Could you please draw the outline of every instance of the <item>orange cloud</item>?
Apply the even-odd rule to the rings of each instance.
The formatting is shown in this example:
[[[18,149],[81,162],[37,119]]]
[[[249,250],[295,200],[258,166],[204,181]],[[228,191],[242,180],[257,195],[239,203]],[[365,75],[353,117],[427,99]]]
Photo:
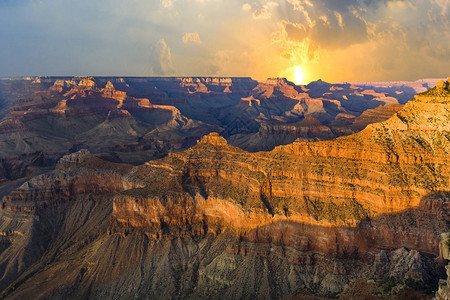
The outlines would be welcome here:
[[[184,44],[188,44],[190,42],[197,43],[201,43],[201,40],[198,33],[194,32],[190,33],[185,33],[182,38],[182,40]]]

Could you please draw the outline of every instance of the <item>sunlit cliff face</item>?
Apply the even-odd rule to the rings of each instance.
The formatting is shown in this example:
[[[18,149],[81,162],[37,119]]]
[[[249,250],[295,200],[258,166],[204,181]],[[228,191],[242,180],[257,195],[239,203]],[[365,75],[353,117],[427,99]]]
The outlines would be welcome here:
[[[286,77],[293,81],[307,83],[320,78],[331,82],[389,80],[412,80],[429,77],[446,77],[450,66],[450,3],[446,0],[388,0],[384,1],[366,0],[333,1],[329,0],[265,0],[253,1],[231,0],[137,0],[126,2],[118,0],[79,1],[69,4],[57,0],[0,1],[0,76],[23,75],[83,75],[194,76],[250,76],[260,80],[274,76]],[[301,80],[297,68],[300,65],[305,77]]]

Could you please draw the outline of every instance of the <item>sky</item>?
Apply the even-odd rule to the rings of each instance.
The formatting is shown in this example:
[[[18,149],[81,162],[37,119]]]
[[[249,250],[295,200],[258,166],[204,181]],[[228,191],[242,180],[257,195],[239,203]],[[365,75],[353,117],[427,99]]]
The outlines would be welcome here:
[[[450,0],[444,0],[262,0],[258,1],[214,0],[0,0],[0,76],[102,75],[109,76],[249,76],[258,80],[274,77],[284,77],[294,81],[295,70],[302,69],[304,75],[301,84],[319,79],[336,82],[416,80],[422,78],[445,78],[450,76]]]

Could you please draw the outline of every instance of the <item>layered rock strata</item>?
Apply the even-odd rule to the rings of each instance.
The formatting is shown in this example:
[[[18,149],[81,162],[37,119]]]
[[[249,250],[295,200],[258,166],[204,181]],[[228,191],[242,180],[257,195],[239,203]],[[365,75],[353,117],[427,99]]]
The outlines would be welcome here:
[[[331,141],[312,143],[297,142],[286,146],[281,146],[270,152],[249,153],[228,145],[224,139],[215,134],[204,137],[197,145],[183,152],[171,153],[167,158],[149,163],[141,171],[155,183],[161,178],[166,178],[165,190],[158,190],[156,186],[115,197],[112,227],[155,229],[159,236],[171,231],[173,225],[175,231],[183,233],[185,229],[183,218],[188,214],[192,219],[185,222],[200,233],[207,223],[209,230],[217,231],[214,227],[227,227],[252,240],[265,239],[300,248],[304,247],[316,250],[339,253],[366,253],[371,250],[403,246],[434,254],[438,248],[440,229],[448,226],[447,208],[449,180],[449,128],[446,124],[449,116],[448,98],[436,97],[433,90],[428,93],[416,96],[405,107],[386,122],[370,125],[360,133]],[[169,203],[176,203],[173,210],[144,195],[155,193],[158,200],[167,188],[171,191]],[[332,247],[326,243],[320,243],[315,232],[317,226],[327,233],[324,238],[338,242]],[[298,231],[312,233],[299,239]],[[146,220],[128,224],[128,220]],[[136,205],[141,209],[128,210]],[[152,215],[139,215],[149,211]],[[349,240],[352,247],[344,245]]]
[[[432,258],[439,254],[440,233],[449,231],[450,141],[450,91],[448,81],[436,88],[417,96],[385,122],[370,125],[359,133],[329,141],[315,142],[298,142],[266,152],[250,153],[230,145],[217,132],[204,136],[194,147],[136,166],[104,160],[83,150],[60,159],[55,170],[33,178],[3,197],[0,213],[1,248],[0,261],[2,296],[13,299],[36,298],[62,298],[149,297],[163,299],[184,297],[203,298],[279,299],[294,293],[335,296],[344,291],[344,287],[356,279],[381,279],[385,276],[400,277],[429,284],[443,274]]]

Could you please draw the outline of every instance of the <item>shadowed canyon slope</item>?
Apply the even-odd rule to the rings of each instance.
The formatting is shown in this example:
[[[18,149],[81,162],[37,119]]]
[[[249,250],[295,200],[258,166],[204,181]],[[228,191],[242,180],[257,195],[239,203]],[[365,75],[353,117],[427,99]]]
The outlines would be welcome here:
[[[435,284],[444,271],[433,259],[439,255],[440,233],[449,231],[450,145],[450,83],[441,81],[437,87],[416,96],[401,108],[380,108],[365,112],[367,118],[390,114],[386,121],[370,125],[356,134],[326,141],[308,142],[302,139],[266,152],[248,152],[231,145],[217,133],[206,134],[193,147],[141,165],[130,165],[83,149],[59,159],[55,169],[31,178],[3,197],[0,215],[1,246],[0,263],[0,288],[9,299],[40,298],[108,298],[197,299],[202,298],[279,299],[289,295],[346,296],[358,278],[374,279],[385,299],[400,297],[398,289],[385,289],[385,278],[401,278],[405,289]],[[133,116],[134,111],[151,112],[159,108],[139,98],[123,99],[119,94],[109,96],[114,105],[128,105],[126,111],[116,113]],[[249,108],[275,90],[272,81],[253,87],[251,99],[238,99]],[[325,110],[298,121],[303,127],[319,128],[330,114]],[[305,87],[292,86],[283,90],[287,106]],[[93,100],[80,107],[90,107],[76,113],[88,116],[98,108]],[[70,96],[63,107],[59,99],[56,105],[65,113],[71,109]],[[107,87],[86,92],[86,102],[91,93],[107,93]],[[66,93],[78,99],[79,88],[70,88]],[[171,110],[171,118],[183,109]],[[92,85],[93,80],[86,80],[84,85]]]

